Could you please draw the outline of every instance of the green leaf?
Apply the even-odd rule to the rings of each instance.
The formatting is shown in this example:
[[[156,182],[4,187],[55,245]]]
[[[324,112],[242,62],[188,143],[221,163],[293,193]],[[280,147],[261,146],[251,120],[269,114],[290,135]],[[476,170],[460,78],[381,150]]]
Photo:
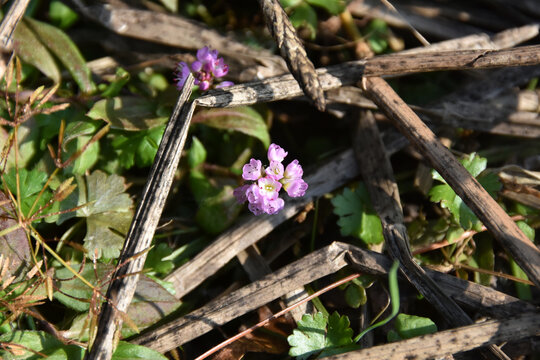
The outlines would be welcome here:
[[[327,321],[322,313],[319,312],[313,316],[308,314],[303,315],[301,320],[298,323],[297,329],[293,330],[293,334],[287,338],[288,342],[291,347],[288,355],[295,356],[299,359],[307,359],[310,355],[318,352],[325,348],[325,337]]]
[[[270,138],[267,126],[261,115],[256,111],[250,107],[236,107],[238,108],[224,109],[215,109],[203,110],[197,113],[192,122],[198,122],[214,128],[231,130],[241,132],[250,136],[252,136],[260,140],[267,149],[270,144]]]
[[[164,274],[168,274],[174,267],[173,261],[165,261],[162,259],[172,254],[172,249],[168,245],[164,243],[160,243],[152,248],[148,253],[147,258],[145,264],[145,269],[150,269],[157,273]]]
[[[493,244],[491,238],[478,236],[475,241],[476,245],[476,250],[474,256],[479,268],[480,268],[492,271],[494,270],[495,257],[493,249]],[[479,283],[485,286],[490,286],[492,275],[484,273],[475,272],[474,274],[475,282]]]
[[[163,135],[165,124],[151,129],[135,132],[124,132],[113,134],[114,138],[112,145],[116,152],[119,160],[122,167],[128,169],[135,165],[142,168],[150,166],[153,162]]]
[[[533,299],[531,290],[530,285],[522,283],[515,282],[516,293],[519,298],[523,300],[530,301]],[[527,275],[515,261],[512,257],[509,261],[512,274],[520,279],[529,280]],[[535,230],[531,227],[524,221],[519,221],[515,223],[532,242],[535,238]]]
[[[193,137],[192,145],[189,151],[188,158],[188,162],[191,169],[195,168],[201,165],[206,161],[207,153],[205,148],[203,144],[199,141],[197,137]]]
[[[56,0],[52,0],[49,6],[49,17],[52,23],[62,29],[66,29],[75,23],[78,19],[78,14],[69,7],[60,1]]]
[[[471,210],[443,179],[440,174],[434,171],[432,175],[434,179],[444,182],[444,184],[435,186],[429,191],[430,200],[434,202],[440,202],[442,208],[448,208],[454,219],[460,226],[467,230],[473,228],[477,230],[481,227],[481,223]],[[490,195],[494,197],[496,193],[500,188],[500,184],[496,175],[491,173],[479,175],[485,170],[487,164],[487,160],[473,153],[460,161],[464,166],[473,176],[478,177],[478,181],[486,190]]]
[[[358,308],[362,305],[364,305],[367,301],[366,291],[364,287],[352,284],[347,287],[345,294],[345,299],[348,305],[354,308]]]
[[[428,318],[405,314],[401,313],[397,317],[395,321],[395,327],[399,335],[403,339],[407,339],[422,335],[429,334],[437,332],[437,326],[432,320]]]
[[[334,208],[334,213],[339,216],[338,224],[340,227],[340,231],[343,236],[354,236],[362,240],[367,244],[376,244],[381,243],[384,239],[382,235],[382,226],[380,220],[372,208],[369,200],[369,196],[364,185],[362,184],[354,191],[346,187],[342,194],[334,197],[331,201]]]
[[[35,33],[42,43],[46,45],[51,52],[55,54],[62,63],[68,70],[80,88],[85,93],[93,93],[96,89],[95,84],[92,82],[90,70],[87,66],[85,61],[77,47],[63,31],[51,25],[29,18],[24,18],[28,25]]]
[[[112,356],[112,360],[119,360],[142,359],[146,359],[165,360],[168,358],[156,351],[152,349],[139,345],[132,344],[128,342],[120,341],[115,351]]]
[[[22,60],[34,66],[46,76],[56,83],[60,83],[61,79],[60,71],[53,57],[44,45],[39,40],[35,33],[30,29],[25,21],[20,21],[17,26],[14,33],[14,48],[18,56],[20,56]]]
[[[140,275],[133,299],[127,310],[127,316],[140,330],[154,324],[178,308],[182,303],[159,284],[145,275]],[[55,272],[56,285],[59,291],[54,291],[54,298],[61,303],[70,308],[79,312],[88,312],[93,292],[91,288],[75,277],[71,271],[63,267]],[[91,263],[87,263],[81,271],[80,264],[71,265],[84,278],[99,289],[102,293],[106,293],[109,279],[113,275],[114,269],[112,265],[97,262],[95,266]],[[74,322],[66,334],[69,338],[79,338],[83,341],[87,340],[88,330],[83,328],[85,319],[88,314],[84,314]],[[125,325],[122,331],[123,336],[133,335],[134,330]]]
[[[86,218],[87,226],[87,231],[84,241],[84,246],[91,258],[97,250],[97,257],[116,258],[119,254],[124,240],[124,236],[129,228],[133,213],[132,208],[133,202],[125,190],[124,178],[117,175],[108,175],[99,170],[86,177],[76,176],[78,189],[61,203],[61,208],[66,210],[82,205],[86,205],[75,212],[63,214],[57,219],[59,224],[74,216]]]
[[[224,186],[218,194],[206,198],[200,202],[198,210],[195,217],[197,223],[202,229],[211,234],[218,234],[230,226],[238,216],[242,207],[237,201],[233,194],[233,188],[230,186]]]
[[[338,15],[344,11],[345,9],[345,1],[341,0],[307,0],[305,1],[311,5],[323,8],[331,14],[334,15]]]
[[[63,155],[63,161],[67,160],[73,154],[87,146],[81,154],[66,168],[66,171],[72,174],[76,174],[81,175],[87,172],[98,160],[100,149],[100,144],[96,141],[89,145],[87,145],[91,140],[93,136],[79,136],[69,143],[66,147],[66,151]]]
[[[120,96],[109,99],[103,99],[95,103],[86,115],[95,120],[103,120],[110,124],[112,128],[132,131],[147,130],[164,124],[169,117],[156,115],[156,107],[155,102],[145,98],[133,96]]]
[[[283,8],[295,7],[296,6],[300,4],[303,0],[280,0],[280,3]]]
[[[349,319],[345,316],[341,316],[335,311],[327,320],[320,311],[313,316],[308,314],[304,315],[298,323],[297,329],[293,330],[293,334],[287,338],[288,342],[291,347],[289,355],[297,357],[297,359],[306,359],[312,355],[321,353],[321,357],[325,356],[325,352],[331,351],[333,349],[352,344],[352,336],[353,332],[350,328]]]
[[[102,93],[103,97],[111,98],[118,95],[118,94],[129,80],[130,79],[130,75],[127,71],[120,67],[118,67],[116,71],[115,78],[106,88]]]
[[[39,194],[46,182],[48,177],[46,173],[40,171],[35,169],[31,171],[27,171],[26,169],[19,169],[18,172],[14,167],[4,175],[5,183],[14,196],[20,200],[22,213],[27,217],[31,216],[30,211]],[[47,188],[42,194],[39,201],[33,208],[32,213],[34,213],[53,196]],[[19,177],[19,187],[20,193],[17,192],[17,171]]]
[[[82,360],[83,358],[85,349],[75,345],[65,345],[55,337],[43,331],[18,330],[13,332],[7,333],[0,336],[0,342],[5,343],[12,343],[22,345],[22,347],[17,347],[15,351],[17,355],[15,355],[9,351],[0,349],[0,358],[7,360],[39,359],[43,357],[37,355],[36,352],[43,354],[49,359],[54,360]]]
[[[297,6],[296,6],[290,16],[290,20],[292,24],[295,28],[299,28],[304,26],[309,30],[311,39],[314,40],[316,36],[317,27],[318,19],[316,11],[307,3],[304,2]]]
[[[325,347],[338,347],[350,344],[353,342],[352,339],[353,331],[350,327],[350,322],[347,316],[344,315],[340,317],[338,313],[334,312],[328,319],[328,326],[327,330],[326,337]]]
[[[178,11],[178,0],[160,0],[160,2],[164,5],[166,9],[173,13],[179,12]]]

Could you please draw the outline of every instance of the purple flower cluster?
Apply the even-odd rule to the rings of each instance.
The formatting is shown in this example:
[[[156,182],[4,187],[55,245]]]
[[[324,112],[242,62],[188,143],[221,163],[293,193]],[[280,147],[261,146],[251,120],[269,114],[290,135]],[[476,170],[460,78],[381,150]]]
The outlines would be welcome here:
[[[309,185],[302,178],[303,174],[303,170],[298,160],[294,160],[285,167],[282,162],[288,153],[282,148],[275,144],[271,144],[268,150],[268,159],[270,163],[268,167],[264,168],[261,161],[252,158],[249,163],[244,165],[242,175],[243,179],[253,181],[253,183],[243,185],[234,190],[234,195],[237,199],[239,203],[249,202],[248,209],[256,215],[264,214],[274,214],[280,211],[284,206],[284,200],[279,197],[279,191],[283,188],[290,197],[300,197],[304,195]]]
[[[191,70],[187,63],[183,62],[178,63],[175,73],[175,79],[178,90],[181,90],[185,83],[190,72],[193,71],[193,75],[195,79],[194,84],[199,86],[200,90],[205,91],[209,89],[212,84],[214,79],[224,77],[228,72],[228,66],[221,57],[218,58],[218,50],[211,50],[206,46],[197,51],[197,60],[191,64]],[[223,81],[216,88],[224,87],[234,85],[231,81]]]

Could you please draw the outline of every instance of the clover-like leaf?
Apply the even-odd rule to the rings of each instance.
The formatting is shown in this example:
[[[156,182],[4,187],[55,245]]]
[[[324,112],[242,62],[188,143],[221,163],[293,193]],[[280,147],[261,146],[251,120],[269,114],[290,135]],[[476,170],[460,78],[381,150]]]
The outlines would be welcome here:
[[[322,313],[319,312],[313,316],[307,314],[298,322],[298,326],[287,339],[291,348],[288,355],[297,357],[297,359],[306,359],[312,355],[319,354],[321,357],[342,352],[339,349],[352,344],[353,342],[352,338],[353,330],[349,327],[350,323],[348,317],[341,316],[335,311],[327,320]]]
[[[61,208],[65,210],[79,206],[85,205],[76,211],[63,214],[57,219],[59,224],[74,216],[86,218],[87,226],[87,231],[84,241],[84,245],[90,257],[97,251],[98,257],[114,258],[118,256],[124,240],[124,235],[128,230],[133,213],[132,209],[133,201],[125,191],[124,178],[117,175],[108,175],[101,171],[95,171],[91,175],[83,177],[79,176],[76,177],[78,189],[64,200],[61,204]]]
[[[360,184],[353,192],[350,188],[345,188],[342,194],[334,197],[331,201],[334,207],[334,213],[339,216],[338,224],[340,227],[340,231],[343,236],[354,236],[362,240],[367,244],[376,244],[381,243],[384,239],[382,235],[382,226],[379,218],[375,213],[370,203],[369,196],[364,185]]]
[[[472,228],[477,229],[481,228],[481,223],[472,211],[453,190],[446,182],[438,172],[434,171],[432,177],[436,180],[443,182],[445,184],[436,185],[429,191],[430,200],[434,202],[440,202],[441,207],[448,209],[452,215],[456,223],[460,224],[460,226],[467,230]],[[465,168],[472,174],[493,198],[499,189],[501,185],[496,175],[492,173],[483,174],[483,172],[486,168],[487,160],[473,153],[460,161]]]

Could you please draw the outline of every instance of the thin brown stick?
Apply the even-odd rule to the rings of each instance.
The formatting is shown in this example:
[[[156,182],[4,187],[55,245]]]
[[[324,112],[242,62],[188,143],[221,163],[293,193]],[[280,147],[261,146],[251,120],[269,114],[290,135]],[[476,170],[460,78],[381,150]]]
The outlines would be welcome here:
[[[318,76],[314,66],[307,56],[307,54],[301,42],[297,37],[296,32],[287,15],[277,0],[259,0],[265,20],[271,33],[275,40],[283,58],[285,59],[291,73],[300,85],[307,97],[311,99],[320,111],[324,111],[326,104],[323,91],[319,82]]]
[[[321,86],[324,91],[354,84],[361,80],[362,76],[402,75],[415,73],[448,70],[483,69],[501,67],[540,65],[540,45],[534,45],[502,50],[475,50],[443,51],[435,53],[408,54],[404,55],[399,54],[381,56],[366,60],[353,61],[337,65],[316,69]],[[199,97],[196,101],[198,105],[206,107],[229,107],[249,105],[261,102],[276,101],[299,96],[304,93],[295,79],[289,74],[233,86],[226,89],[218,89],[209,91],[206,95]]]
[[[328,357],[329,360],[363,359],[378,360],[427,359],[437,358],[473,349],[482,346],[515,340],[540,334],[540,313],[526,313],[504,320],[493,320],[450,330],[443,331],[406,340],[356,351],[352,351],[344,354]]]
[[[257,329],[267,324],[272,320],[277,318],[287,313],[293,309],[308,301],[325,293],[360,276],[361,274],[355,273],[329,285],[296,303],[282,310],[260,322],[234,336],[221,343],[199,356],[194,360],[202,360],[206,358],[217,351],[252,332]]]
[[[535,284],[540,287],[540,251],[523,233],[510,218],[506,213],[485,190],[438,140],[433,133],[403,101],[385,81],[378,77],[365,78],[364,86],[369,96],[390,119],[393,123],[426,158],[478,217],[500,243],[507,250]]]
[[[13,43],[13,33],[16,27],[20,20],[23,16],[26,9],[30,1],[31,0],[20,0],[12,3],[9,10],[2,20],[0,27],[0,42],[2,46],[2,50],[7,51],[11,50]]]
[[[413,259],[409,245],[409,239],[403,220],[403,215],[400,200],[398,187],[393,175],[392,167],[384,148],[375,120],[371,111],[364,111],[360,117],[354,143],[355,154],[374,207],[381,220],[386,245],[391,258],[399,261],[401,270],[405,276],[413,285],[444,318],[448,323],[455,327],[473,324],[472,319],[433,281]],[[510,359],[499,349],[493,345],[488,349],[494,357],[500,359]],[[481,350],[488,356],[487,351]]]
[[[297,261],[282,268],[216,301],[210,303],[180,318],[171,321],[134,339],[134,343],[147,346],[161,352],[166,352],[192,340],[209,331],[236,318],[325,275],[332,274],[349,264],[354,271],[375,275],[386,275],[393,262],[384,255],[358,248],[349,244],[335,242],[330,245],[314,252]],[[484,286],[456,278],[452,276],[434,271],[426,270],[427,274],[432,278],[456,301],[481,313],[496,317],[511,316],[522,313],[536,311],[535,307],[526,302]]]
[[[126,311],[133,297],[138,279],[138,273],[142,270],[153,235],[157,226],[178,165],[186,138],[194,108],[194,103],[188,102],[194,79],[190,74],[185,84],[166,128],[146,184],[124,244],[118,263],[126,265],[117,268],[106,296],[110,301],[105,302],[100,314],[96,338],[92,347],[84,359],[92,359],[109,360],[112,356],[119,334],[123,320],[121,313]],[[124,276],[127,274],[136,274],[132,276]]]

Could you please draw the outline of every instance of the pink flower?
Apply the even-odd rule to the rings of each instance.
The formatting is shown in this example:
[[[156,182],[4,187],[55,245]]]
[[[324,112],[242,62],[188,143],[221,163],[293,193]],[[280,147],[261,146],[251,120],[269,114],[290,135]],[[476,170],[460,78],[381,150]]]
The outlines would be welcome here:
[[[220,78],[228,74],[228,65],[224,62],[223,58],[218,58],[218,50],[211,50],[206,46],[197,51],[197,60],[191,64],[191,69],[193,72],[194,79],[194,84],[199,86],[200,90],[205,91],[209,89],[213,83],[214,79]],[[181,90],[190,72],[189,66],[184,62],[180,62],[177,67],[177,75],[175,79],[178,89]],[[224,87],[233,85],[231,81],[227,81],[217,86],[220,87]]]
[[[267,176],[275,180],[280,180],[284,175],[284,167],[282,163],[277,161],[271,161],[270,166],[266,168],[265,172]]]
[[[300,179],[293,179],[291,180],[286,180],[283,184],[283,188],[287,193],[290,197],[299,197],[304,196],[306,191],[308,187],[308,185],[304,180]]]
[[[308,185],[302,178],[303,174],[303,170],[298,160],[294,160],[284,169],[282,162],[288,153],[282,148],[275,144],[271,144],[268,150],[268,158],[271,164],[264,169],[261,161],[252,158],[249,163],[244,165],[242,176],[245,180],[254,182],[241,186],[234,190],[234,194],[240,204],[248,200],[248,209],[256,215],[267,214],[276,214],[284,208],[285,202],[279,195],[280,190],[283,188],[290,197],[300,197],[305,195]]]
[[[277,145],[273,143],[269,146],[268,153],[268,158],[271,163],[273,161],[282,162],[285,157],[287,156],[288,152],[287,152],[282,148],[278,145]]]
[[[179,91],[182,90],[183,87],[189,75],[190,71],[189,66],[184,62],[179,62],[175,71],[175,76],[176,86]]]
[[[262,161],[258,160],[252,158],[249,163],[244,165],[243,167],[243,171],[242,175],[243,179],[248,180],[258,180],[262,175]]]
[[[259,188],[259,192],[261,196],[267,199],[271,200],[275,200],[279,196],[279,192],[282,186],[281,183],[269,177],[265,177],[259,179],[257,183]]]

